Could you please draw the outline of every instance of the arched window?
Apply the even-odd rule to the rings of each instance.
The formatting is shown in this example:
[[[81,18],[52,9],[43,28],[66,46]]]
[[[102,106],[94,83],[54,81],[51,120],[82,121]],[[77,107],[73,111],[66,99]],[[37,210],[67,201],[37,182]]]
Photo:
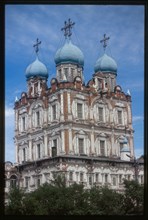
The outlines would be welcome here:
[[[11,188],[15,188],[17,184],[17,176],[16,175],[12,175],[10,178],[10,186]]]

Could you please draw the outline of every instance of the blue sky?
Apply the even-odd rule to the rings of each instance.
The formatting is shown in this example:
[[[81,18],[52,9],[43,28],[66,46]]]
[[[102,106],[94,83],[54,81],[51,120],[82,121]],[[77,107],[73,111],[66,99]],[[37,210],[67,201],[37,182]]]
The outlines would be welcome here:
[[[144,136],[144,131],[143,127],[144,119],[144,6],[136,5],[83,5],[6,5],[5,8],[5,160],[15,162],[14,129],[14,103],[16,95],[19,99],[22,91],[27,91],[27,85],[25,75],[25,70],[28,65],[35,60],[35,55],[33,45],[38,37],[42,42],[40,49],[40,60],[47,66],[49,73],[48,86],[50,86],[50,79],[55,76],[56,69],[54,59],[55,54],[58,48],[62,46],[64,39],[61,29],[64,25],[64,21],[70,18],[75,23],[72,36],[72,42],[78,46],[82,51],[84,55],[84,72],[85,84],[91,79],[94,72],[94,66],[96,61],[103,53],[103,49],[100,41],[105,33],[110,37],[108,44],[107,53],[115,59],[118,67],[117,78],[117,82],[125,93],[129,88],[132,98],[132,107],[134,135],[135,154],[137,158],[143,154]]]

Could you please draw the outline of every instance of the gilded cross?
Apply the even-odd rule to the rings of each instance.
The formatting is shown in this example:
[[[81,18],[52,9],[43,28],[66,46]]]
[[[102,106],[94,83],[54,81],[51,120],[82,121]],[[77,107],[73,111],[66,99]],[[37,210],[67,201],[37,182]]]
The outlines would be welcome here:
[[[107,46],[107,40],[111,39],[109,38],[111,37],[106,37],[106,34],[104,34],[104,37],[101,41],[100,39],[100,43],[103,43],[104,51]]]
[[[41,44],[41,40],[40,42],[38,38],[37,37],[36,44],[33,45],[34,49],[35,47],[35,52],[38,53],[39,49],[39,44]]]
[[[73,26],[75,23],[70,20],[70,18],[69,18],[67,23],[65,20],[64,24],[66,25],[62,28],[61,27],[61,31],[64,31],[64,35],[66,39],[68,35],[69,39],[72,34],[71,30]]]

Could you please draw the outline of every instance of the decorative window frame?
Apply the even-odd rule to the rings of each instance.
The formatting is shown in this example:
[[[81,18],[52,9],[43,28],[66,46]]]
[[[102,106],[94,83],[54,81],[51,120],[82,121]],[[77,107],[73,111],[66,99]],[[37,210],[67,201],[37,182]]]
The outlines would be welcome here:
[[[109,136],[108,135],[104,133],[99,133],[101,134],[97,135],[96,142],[95,147],[96,145],[96,152],[97,156],[103,157],[107,157],[108,155],[108,138]],[[104,150],[105,154],[103,155],[101,155],[100,142],[100,141],[104,141]]]
[[[9,183],[10,187],[11,188],[16,187],[18,183],[18,178],[16,174],[12,174],[10,177],[9,182],[10,180],[10,185]],[[12,177],[13,177],[13,178],[12,179]],[[14,179],[14,177],[15,177],[15,178]]]
[[[60,133],[58,132],[52,132],[54,133],[50,134],[48,141],[49,154],[51,158],[52,156],[52,152],[53,142],[56,138],[57,142],[57,157],[59,155],[62,149],[61,150],[62,146],[62,141],[61,140]]]
[[[123,126],[127,125],[127,114],[125,110],[125,106],[121,103],[118,103],[114,106],[116,106],[114,110],[113,109],[114,121],[117,126]],[[118,115],[118,111],[121,111],[121,122],[123,123],[119,123]],[[126,121],[125,119],[126,116]]]
[[[39,160],[43,158],[45,152],[43,151],[45,151],[44,147],[44,143],[43,138],[41,135],[40,137],[36,137],[33,141],[33,145],[35,158],[33,159],[38,160]],[[37,147],[39,143],[40,145],[40,159],[38,156],[38,151]]]
[[[27,109],[23,107],[24,108],[20,109],[18,113],[19,113],[18,122],[18,128],[19,132],[22,132],[20,133],[25,132],[26,132],[28,128],[27,125],[28,123],[27,122],[28,118]],[[23,118],[25,118],[25,130],[23,127]]]
[[[30,116],[30,119],[28,123],[31,125],[29,127],[33,129],[35,129],[42,128],[44,121],[44,108],[45,110],[44,105],[45,104],[41,101],[37,101],[32,104],[30,109],[29,112],[28,116]],[[40,118],[40,123],[41,124],[37,125],[36,112],[39,112]]]
[[[79,95],[79,97],[77,97],[73,100],[72,107],[72,114],[74,118],[75,119],[77,120],[75,121],[86,120],[88,119],[88,111],[89,111],[86,99],[84,96]],[[78,113],[77,106],[78,104],[82,104],[82,118],[80,118],[78,117]]]
[[[74,149],[74,153],[77,155],[89,155],[90,141],[88,137],[88,135],[85,131],[81,130],[80,131],[75,133],[75,136],[73,140]],[[83,139],[84,140],[83,144],[84,144],[83,154],[80,154],[79,149],[79,139]]]
[[[118,180],[117,175],[113,174],[112,173],[111,178],[112,186],[117,187],[118,183]],[[115,180],[115,181],[114,182],[114,180]]]
[[[74,172],[73,171],[69,171],[69,180],[70,182],[74,181]]]
[[[58,97],[57,96],[54,96],[50,97],[48,108],[48,123],[50,124],[52,122],[58,122],[60,118],[60,104],[58,100]],[[54,104],[56,107],[56,117],[54,120],[53,115],[53,108]]]
[[[107,120],[107,103],[105,103],[101,100],[98,101],[97,99],[94,104],[93,102],[92,108],[93,112],[93,117],[97,123],[102,124],[103,122],[103,124],[107,122],[108,118]],[[103,120],[100,121],[99,116],[99,108],[102,108],[103,110]]]
[[[30,177],[29,176],[25,176],[24,179],[24,187],[28,189],[30,186]]]
[[[40,186],[42,185],[42,175],[40,174],[38,175],[36,175],[35,182],[36,189]],[[40,182],[40,184],[38,184],[38,179]]]

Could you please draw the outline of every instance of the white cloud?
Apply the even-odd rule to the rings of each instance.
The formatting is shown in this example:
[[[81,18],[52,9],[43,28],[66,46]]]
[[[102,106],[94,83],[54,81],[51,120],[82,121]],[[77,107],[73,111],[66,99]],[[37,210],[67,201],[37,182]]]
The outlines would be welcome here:
[[[133,122],[142,121],[144,120],[144,117],[142,116],[133,116]]]
[[[10,117],[14,116],[14,112],[13,108],[9,107],[6,106],[5,111],[5,116],[6,118],[10,118]]]

